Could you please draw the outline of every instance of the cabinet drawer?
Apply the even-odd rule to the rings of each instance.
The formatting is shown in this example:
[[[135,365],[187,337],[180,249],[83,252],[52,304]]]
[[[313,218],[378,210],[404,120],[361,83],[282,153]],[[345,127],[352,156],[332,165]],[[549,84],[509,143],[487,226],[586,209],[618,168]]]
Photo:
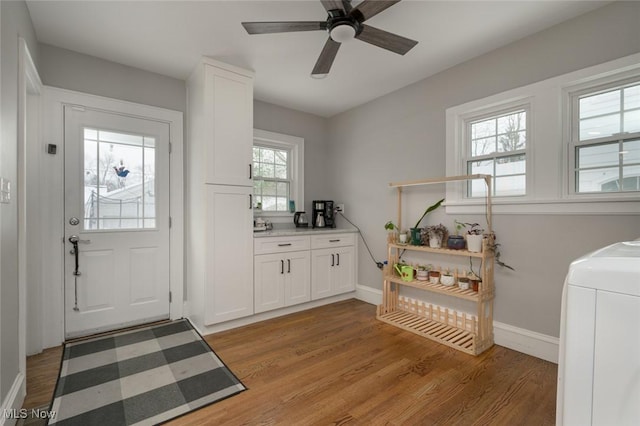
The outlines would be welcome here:
[[[310,246],[310,240],[309,236],[294,236],[290,237],[263,237],[254,239],[254,255],[287,252],[302,250],[309,250]]]
[[[344,233],[342,234],[333,234],[317,235],[311,236],[311,249],[317,249],[335,247],[350,246],[355,245],[355,233]]]

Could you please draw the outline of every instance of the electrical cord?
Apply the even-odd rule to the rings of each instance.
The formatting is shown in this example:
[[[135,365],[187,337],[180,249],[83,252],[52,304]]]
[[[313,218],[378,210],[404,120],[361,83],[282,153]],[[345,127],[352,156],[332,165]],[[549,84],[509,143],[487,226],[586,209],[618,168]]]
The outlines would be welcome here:
[[[338,211],[337,211],[344,219],[357,229],[358,232],[363,241],[363,242],[369,253],[371,258],[376,265],[378,269],[383,269],[384,265],[383,263],[376,260],[371,251],[359,227],[349,220],[342,212]]]

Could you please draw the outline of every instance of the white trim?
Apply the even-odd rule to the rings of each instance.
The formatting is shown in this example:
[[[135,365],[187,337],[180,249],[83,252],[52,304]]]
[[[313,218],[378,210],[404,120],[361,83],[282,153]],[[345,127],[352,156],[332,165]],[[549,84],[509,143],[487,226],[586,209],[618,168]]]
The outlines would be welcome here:
[[[618,76],[623,77],[640,71],[640,53],[545,80],[450,108],[446,109],[446,174],[452,176],[461,174],[462,143],[464,129],[462,123],[466,116],[485,109],[517,102],[531,97],[531,131],[535,138],[535,145],[531,144],[527,161],[531,163],[531,171],[527,170],[527,197],[494,197],[493,214],[636,214],[640,209],[637,193],[627,194],[617,193],[610,196],[571,196],[568,191],[569,185],[567,171],[568,157],[566,121],[569,107],[565,99],[568,91]],[[463,199],[463,187],[459,184],[448,184],[446,190],[446,212],[452,214],[475,214],[484,212],[483,206],[472,199]]]
[[[546,335],[525,329],[494,321],[494,340],[495,344],[558,364],[559,344],[559,338]],[[358,284],[356,287],[356,298],[370,304],[377,305],[382,304],[382,291],[368,286]]]
[[[0,419],[0,426],[5,425],[9,420],[9,424],[13,424],[17,419],[9,417],[3,414],[9,411],[15,413],[19,413],[26,395],[26,384],[25,375],[22,373],[18,373],[6,397],[2,402],[2,406],[0,408],[1,412]]]
[[[265,312],[234,320],[210,326],[197,327],[195,324],[193,324],[197,331],[203,336],[214,333],[236,328],[266,320],[286,315],[337,302],[352,299],[357,296],[354,292],[350,292],[339,295],[313,301],[276,310]]]
[[[184,282],[183,247],[184,230],[183,173],[183,112],[176,111],[67,90],[44,86],[43,119],[43,134],[48,136],[42,143],[55,143],[59,146],[58,154],[54,156],[48,155],[44,157],[42,167],[42,194],[48,194],[48,199],[43,198],[43,208],[48,231],[43,237],[43,245],[48,248],[48,255],[42,258],[43,271],[47,271],[48,284],[43,290],[43,300],[48,301],[43,306],[43,348],[56,346],[64,342],[64,246],[63,242],[64,226],[64,187],[62,174],[64,154],[64,136],[63,109],[65,104],[78,105],[93,109],[119,113],[137,117],[165,122],[169,125],[172,150],[170,157],[170,215],[172,219],[172,226],[170,230],[170,289],[173,301],[170,307],[170,319],[177,319],[183,317]]]
[[[258,129],[254,129],[253,137],[254,141],[262,142],[269,146],[281,147],[290,150],[292,154],[292,162],[290,163],[291,171],[291,178],[293,186],[290,198],[294,200],[296,204],[296,210],[301,211],[305,209],[304,198],[304,138]],[[259,213],[254,209],[254,215],[275,220],[285,218],[289,222],[293,216],[293,213],[288,212],[268,212],[266,211]]]
[[[559,356],[559,338],[546,335],[525,329],[494,321],[494,340],[496,344],[557,364]]]
[[[375,305],[380,305],[382,302],[382,290],[377,289],[363,285],[357,283],[356,288],[356,298],[367,303]]]

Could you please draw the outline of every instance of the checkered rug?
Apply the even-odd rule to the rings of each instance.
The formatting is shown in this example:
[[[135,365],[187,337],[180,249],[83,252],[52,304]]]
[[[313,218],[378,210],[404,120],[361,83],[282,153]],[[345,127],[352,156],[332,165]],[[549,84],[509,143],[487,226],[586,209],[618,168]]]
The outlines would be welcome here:
[[[55,414],[48,424],[63,425],[152,425],[171,419],[243,391],[245,387],[223,363],[186,319],[73,343],[65,345],[60,372],[51,408]]]

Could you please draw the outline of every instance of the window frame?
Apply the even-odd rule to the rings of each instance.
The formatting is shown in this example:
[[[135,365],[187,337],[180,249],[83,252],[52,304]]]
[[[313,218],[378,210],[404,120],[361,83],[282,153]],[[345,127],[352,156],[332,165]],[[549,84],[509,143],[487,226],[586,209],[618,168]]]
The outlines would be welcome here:
[[[568,130],[566,140],[567,149],[566,154],[567,160],[566,164],[567,186],[566,190],[570,198],[579,199],[598,199],[605,200],[617,198],[637,197],[640,191],[604,191],[578,192],[577,187],[577,180],[576,175],[579,168],[576,153],[578,148],[584,147],[613,144],[622,145],[623,142],[640,139],[640,132],[626,133],[621,133],[580,141],[580,134],[579,102],[582,97],[596,95],[623,89],[626,87],[640,85],[640,71],[633,73],[618,74],[587,83],[570,87],[564,92],[564,101],[568,106],[568,111],[565,120],[565,125]],[[619,179],[623,167],[618,162]]]
[[[290,177],[289,200],[294,200],[296,204],[296,210],[304,210],[304,139],[296,136],[289,135],[257,129],[254,129],[254,134],[252,148],[253,152],[253,146],[260,146],[270,148],[286,150],[290,152],[288,164]],[[254,209],[254,217],[268,218],[277,222],[280,218],[283,222],[293,217],[294,213],[291,213],[288,209],[285,211],[266,211]]]
[[[524,194],[512,195],[496,195],[496,176],[492,174],[491,185],[492,198],[497,200],[504,199],[526,199],[531,190],[530,185],[530,174],[532,171],[530,165],[530,160],[531,142],[533,139],[533,133],[530,126],[531,120],[531,99],[526,99],[519,102],[510,102],[498,105],[485,109],[470,113],[462,117],[464,130],[462,143],[463,147],[462,153],[461,166],[462,174],[472,174],[469,170],[469,163],[474,161],[493,160],[519,155],[525,155],[525,190]],[[525,148],[516,151],[502,152],[496,151],[490,154],[475,156],[472,155],[472,132],[471,127],[475,123],[492,119],[497,119],[503,116],[509,115],[521,111],[525,112],[526,116],[525,124],[526,140]],[[465,189],[463,198],[467,200],[483,200],[487,194],[475,197],[470,195],[470,188],[471,182],[465,181]]]

